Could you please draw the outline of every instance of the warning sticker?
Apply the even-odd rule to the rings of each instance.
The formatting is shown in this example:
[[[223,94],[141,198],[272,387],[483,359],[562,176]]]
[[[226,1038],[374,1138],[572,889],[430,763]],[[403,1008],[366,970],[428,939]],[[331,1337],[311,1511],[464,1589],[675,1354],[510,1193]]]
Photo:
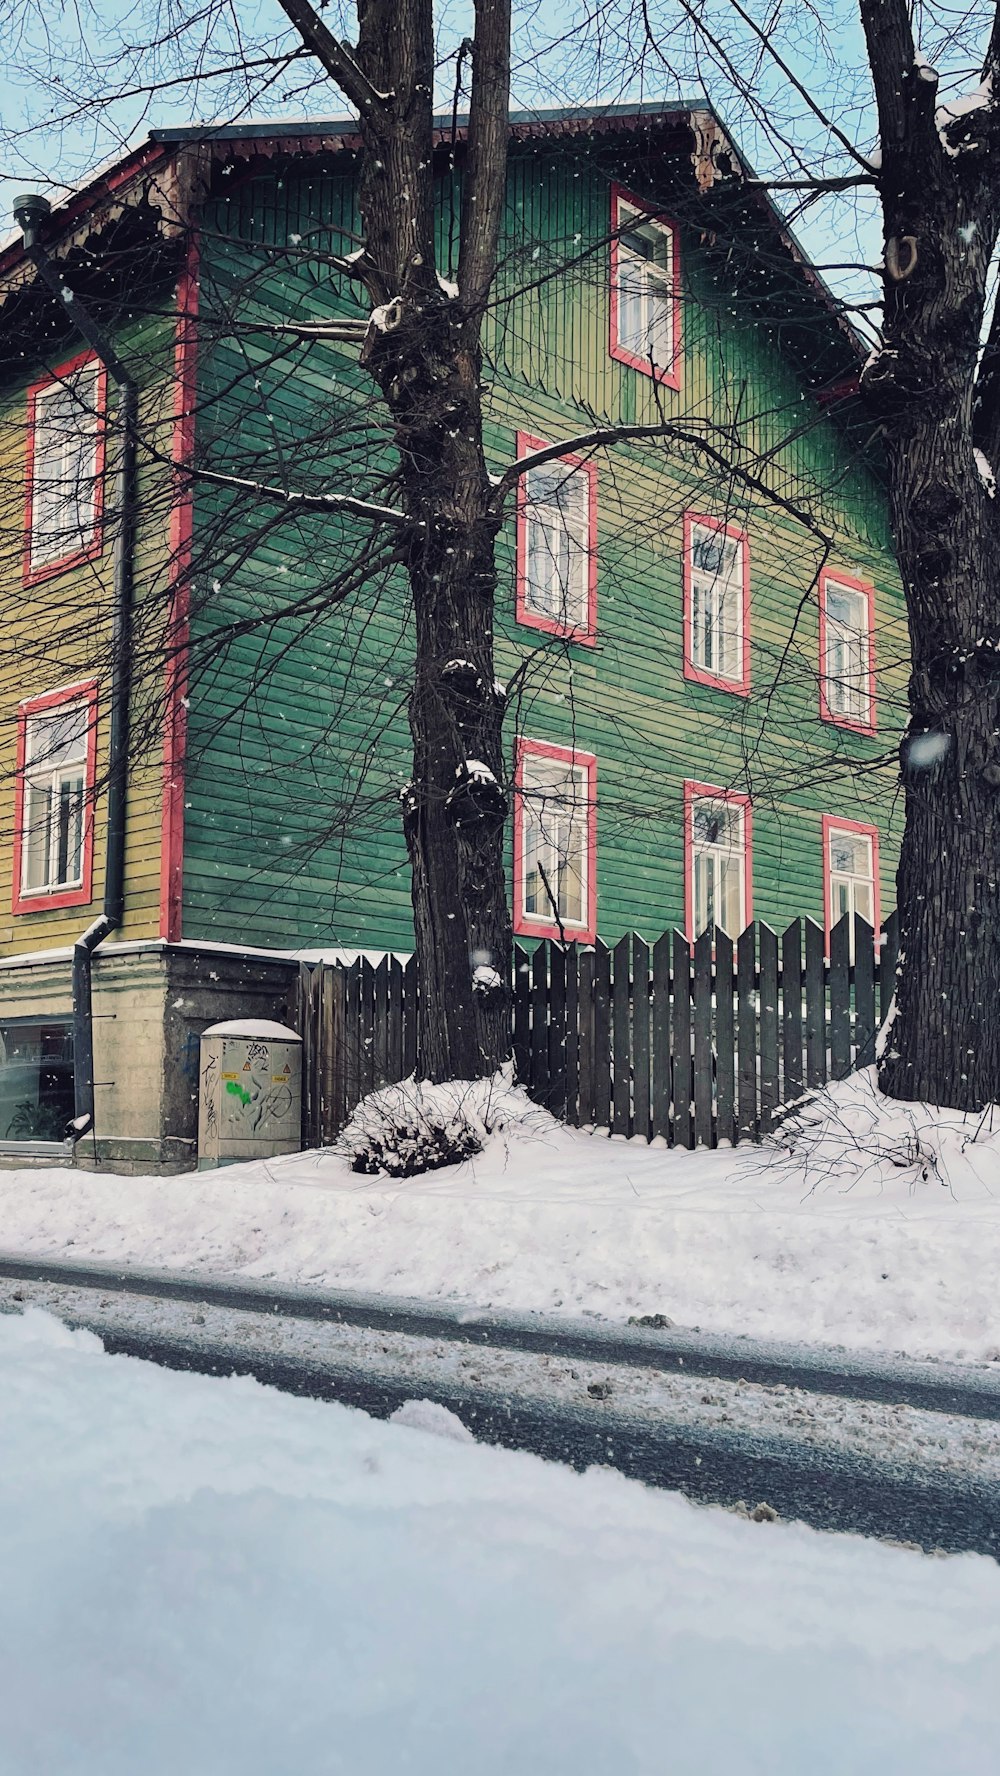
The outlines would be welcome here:
[[[244,1064],[242,1071],[245,1072],[252,1071],[251,1064],[248,1059]]]

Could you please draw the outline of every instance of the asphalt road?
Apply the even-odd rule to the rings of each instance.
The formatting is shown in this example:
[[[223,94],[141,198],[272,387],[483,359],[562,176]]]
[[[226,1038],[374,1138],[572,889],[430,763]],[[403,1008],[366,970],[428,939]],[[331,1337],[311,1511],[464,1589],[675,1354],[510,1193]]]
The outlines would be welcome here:
[[[107,1349],[172,1368],[216,1375],[244,1374],[293,1394],[343,1402],[382,1418],[413,1397],[432,1399],[452,1410],[481,1441],[523,1450],[582,1469],[597,1464],[707,1504],[758,1507],[813,1526],[912,1543],[925,1549],[1000,1555],[1000,1435],[987,1420],[1000,1416],[995,1378],[988,1372],[921,1374],[922,1365],[884,1363],[871,1371],[856,1357],[837,1369],[836,1354],[705,1338],[673,1329],[609,1328],[532,1319],[513,1320],[299,1291],[10,1259],[0,1261],[0,1308],[10,1312],[33,1302],[99,1333]]]
[[[342,1324],[501,1348],[717,1378],[739,1379],[761,1385],[784,1385],[851,1399],[900,1404],[966,1417],[1000,1420],[1000,1366],[930,1362],[836,1349],[702,1333],[696,1329],[613,1325],[587,1319],[507,1314],[342,1291],[314,1291],[249,1280],[222,1281],[204,1276],[100,1266],[84,1262],[49,1262],[9,1254],[0,1258],[0,1278],[84,1287],[105,1294],[116,1292],[272,1314],[285,1318]]]

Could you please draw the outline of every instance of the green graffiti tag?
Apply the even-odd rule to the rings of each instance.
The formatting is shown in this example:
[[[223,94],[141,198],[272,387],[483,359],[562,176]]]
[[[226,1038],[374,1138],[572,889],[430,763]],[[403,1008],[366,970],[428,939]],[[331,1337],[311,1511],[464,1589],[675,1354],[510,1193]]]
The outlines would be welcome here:
[[[250,1092],[246,1091],[238,1081],[231,1080],[226,1082],[226,1089],[227,1093],[238,1097],[242,1105],[245,1106],[250,1103],[251,1097]]]

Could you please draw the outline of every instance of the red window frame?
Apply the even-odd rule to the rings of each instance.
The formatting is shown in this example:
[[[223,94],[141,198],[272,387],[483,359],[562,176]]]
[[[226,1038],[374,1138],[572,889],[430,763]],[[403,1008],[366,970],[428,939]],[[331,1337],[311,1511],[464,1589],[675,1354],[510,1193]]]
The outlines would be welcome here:
[[[669,388],[680,390],[682,343],[680,286],[681,278],[680,234],[678,225],[654,206],[636,196],[622,185],[615,183],[611,185],[610,274],[610,328],[609,351],[613,359],[634,369]],[[622,203],[648,217],[672,237],[673,290],[672,295],[672,331],[673,361],[668,369],[656,367],[618,342],[618,275],[619,239],[622,228],[619,209]]]
[[[826,953],[829,957],[832,925],[832,905],[829,839],[831,831],[861,834],[870,837],[872,844],[873,892],[873,924],[876,948],[880,942],[881,924],[880,869],[879,852],[879,834],[877,826],[824,814],[822,821],[824,924]]]
[[[513,930],[518,935],[560,939],[561,935],[580,943],[594,943],[597,931],[596,862],[597,858],[597,760],[595,754],[578,749],[519,736],[516,742],[515,778],[515,802],[513,828]],[[564,923],[562,929],[553,921],[523,914],[524,862],[524,804],[523,793],[525,760],[531,756],[546,758],[583,768],[587,771],[586,904],[587,918],[583,925]]]
[[[97,557],[104,547],[104,478],[106,462],[107,396],[107,372],[92,351],[84,351],[56,367],[27,388],[26,469],[23,574],[24,584],[36,584]],[[33,518],[36,436],[36,405],[41,393],[90,364],[97,364],[96,390],[97,426],[95,450],[94,530],[90,542],[85,546],[64,556],[36,565],[32,564]]]
[[[822,568],[819,579],[819,686],[821,719],[835,726],[873,737],[877,729],[876,709],[874,588],[872,584],[832,568]],[[827,629],[826,606],[827,585],[831,581],[835,584],[865,595],[868,611],[868,694],[870,717],[869,722],[859,722],[832,712],[827,697]]]
[[[748,533],[737,525],[692,511],[685,511],[683,521],[683,579],[684,679],[747,697],[751,691],[750,642],[750,554]],[[693,651],[693,623],[694,613],[692,583],[693,571],[692,548],[692,533],[696,525],[724,533],[740,543],[742,559],[742,673],[740,679],[731,679],[709,672],[695,664]]]
[[[91,678],[51,692],[43,693],[22,701],[17,708],[17,754],[16,759],[12,910],[14,914],[36,913],[91,904],[92,896],[94,840],[94,811],[93,794],[96,782],[98,681]],[[24,800],[27,724],[32,716],[66,704],[86,702],[88,709],[88,727],[81,877],[81,886],[22,893],[24,824]]]
[[[595,463],[578,455],[568,454],[551,459],[588,476],[588,593],[587,622],[585,627],[565,625],[531,611],[527,603],[528,473],[519,476],[516,499],[516,618],[519,624],[587,646],[595,646],[597,639],[597,504],[598,472]],[[518,459],[549,447],[546,442],[519,431],[516,435],[516,454]]]
[[[702,799],[727,802],[741,807],[744,815],[743,835],[744,845],[744,890],[743,929],[753,921],[753,836],[752,803],[750,796],[742,792],[726,790],[694,780],[685,780],[683,785],[684,807],[683,815],[685,931],[689,941],[694,941],[695,935],[693,814],[695,802]]]

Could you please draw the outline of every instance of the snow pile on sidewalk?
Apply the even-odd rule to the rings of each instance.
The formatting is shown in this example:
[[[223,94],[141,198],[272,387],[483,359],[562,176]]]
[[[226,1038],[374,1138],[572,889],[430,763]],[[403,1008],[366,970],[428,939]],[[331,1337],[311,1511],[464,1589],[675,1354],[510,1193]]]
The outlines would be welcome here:
[[[761,1148],[686,1153],[564,1128],[514,1090],[506,1092],[502,1122],[479,1153],[463,1163],[405,1180],[357,1175],[347,1155],[318,1153],[170,1179],[119,1178],[55,1170],[0,1172],[0,1251],[278,1280],[307,1287],[338,1287],[494,1308],[597,1315],[612,1320],[659,1313],[680,1326],[974,1360],[1000,1357],[1000,1128],[881,1099],[867,1073],[833,1089],[806,1129]]]
[[[472,1776],[653,1776],[765,1771],[770,1775],[992,1776],[1000,1726],[1000,1570],[983,1557],[938,1558],[697,1507],[602,1470],[586,1474],[269,1391],[252,1381],[182,1375],[102,1353],[99,1342],[36,1311],[0,1319],[0,1569],[0,1696],[3,1776],[162,1776],[323,1772],[325,1776]]]

